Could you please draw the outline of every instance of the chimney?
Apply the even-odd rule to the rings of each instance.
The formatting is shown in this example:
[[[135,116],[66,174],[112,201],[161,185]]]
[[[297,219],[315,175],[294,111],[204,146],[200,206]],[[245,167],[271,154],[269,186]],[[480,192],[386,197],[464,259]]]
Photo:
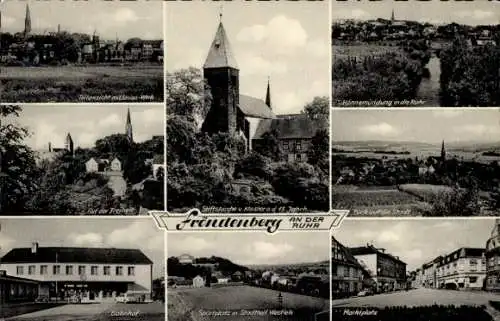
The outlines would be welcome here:
[[[38,244],[37,242],[33,242],[32,244],[31,251],[32,254],[36,254],[38,250]]]

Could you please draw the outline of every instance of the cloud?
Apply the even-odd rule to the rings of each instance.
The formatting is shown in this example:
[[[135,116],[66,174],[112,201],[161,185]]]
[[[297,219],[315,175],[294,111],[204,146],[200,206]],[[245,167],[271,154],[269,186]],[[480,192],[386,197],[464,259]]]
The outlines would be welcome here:
[[[111,114],[109,114],[109,115],[99,120],[98,125],[99,126],[103,127],[107,127],[116,126],[122,123],[123,119],[115,113]]]
[[[477,20],[481,20],[491,18],[496,14],[492,11],[488,11],[476,9],[477,10],[467,10],[459,11],[455,13],[456,16],[462,18],[468,18]]]
[[[16,242],[16,240],[6,235],[3,235],[1,232],[0,235],[0,242],[1,246],[0,247],[0,251],[10,249]]]
[[[237,38],[238,41],[251,43],[263,43],[268,49],[262,51],[268,52],[270,51],[279,54],[289,54],[295,49],[302,47],[307,43],[308,37],[307,33],[298,20],[292,19],[282,15],[278,15],[273,18],[265,25],[255,25],[244,28],[238,33]]]
[[[387,123],[383,122],[378,124],[368,125],[365,126],[360,128],[360,132],[361,131],[366,134],[373,134],[387,137],[391,136],[395,136],[399,134],[399,130],[395,127]]]
[[[368,12],[361,9],[344,9],[340,10],[336,10],[332,12],[332,16],[337,19],[367,19],[371,17],[371,16]]]
[[[131,22],[135,22],[139,20],[139,18],[134,10],[133,10],[129,8],[120,8],[112,15],[112,19],[116,22],[122,24],[123,24]]]
[[[80,234],[73,233],[68,236],[69,243],[73,245],[80,246],[98,246],[103,244],[104,239],[102,235],[98,233],[88,232],[90,233]]]
[[[266,258],[285,257],[287,253],[292,251],[295,249],[290,245],[285,243],[279,244],[275,244],[270,242],[260,241],[252,244],[253,251],[258,258]]]
[[[242,75],[262,74],[266,75],[275,74],[281,74],[287,72],[288,69],[286,64],[281,61],[276,61],[272,62],[265,59],[260,56],[256,55],[244,54],[239,61],[240,66]]]
[[[175,255],[182,253],[199,254],[207,252],[216,248],[212,243],[208,241],[203,238],[194,236],[188,236],[183,238],[181,242],[170,241],[169,243],[167,239],[169,252],[171,252]],[[169,240],[173,240],[176,238],[169,238]]]
[[[159,250],[163,250],[164,246],[164,238],[163,233],[159,231],[153,235],[151,235],[151,220],[140,220],[124,228],[115,230],[106,237],[106,244],[118,247],[126,247],[135,248],[139,244],[144,247],[144,249],[157,251]]]
[[[157,123],[159,119],[161,119],[160,120],[164,118],[164,108],[150,108],[140,112],[136,112],[131,114],[131,120],[133,125],[136,124],[140,124],[147,127],[149,123],[150,124],[154,124]],[[122,123],[125,127],[125,118],[121,118],[123,119],[120,119],[120,123]]]
[[[8,16],[4,15],[2,15],[1,19],[2,27],[10,27],[14,25],[16,21],[17,20],[13,17]]]
[[[432,112],[434,116],[434,117],[441,118],[453,118],[458,117],[464,114],[464,111],[460,110],[446,109],[444,110],[435,110]]]
[[[327,56],[330,52],[329,43],[328,43],[321,39],[315,39],[313,40],[308,42],[305,47],[307,52],[314,57],[319,58]]]
[[[469,125],[459,126],[458,126],[453,129],[457,132],[464,133],[468,133],[472,135],[478,136],[491,135],[495,135],[500,134],[500,128],[491,126],[489,126],[482,124],[467,124]]]

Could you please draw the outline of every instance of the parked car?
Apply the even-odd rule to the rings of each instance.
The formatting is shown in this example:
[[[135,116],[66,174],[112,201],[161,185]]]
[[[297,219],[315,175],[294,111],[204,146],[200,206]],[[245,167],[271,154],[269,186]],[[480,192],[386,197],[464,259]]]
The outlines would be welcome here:
[[[359,292],[357,296],[368,296],[373,295],[373,291],[370,289],[363,289],[363,290]]]
[[[121,294],[115,297],[115,302],[120,303],[127,303],[129,302],[128,300],[128,296],[127,298],[126,294]]]

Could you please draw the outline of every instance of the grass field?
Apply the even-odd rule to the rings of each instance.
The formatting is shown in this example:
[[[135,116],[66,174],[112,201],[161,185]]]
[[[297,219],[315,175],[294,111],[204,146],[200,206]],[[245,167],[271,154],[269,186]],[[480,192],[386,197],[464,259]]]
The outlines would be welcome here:
[[[189,321],[212,320],[224,321],[227,320],[247,321],[254,320],[265,320],[314,321],[314,313],[326,310],[330,307],[328,300],[289,293],[282,292],[283,300],[282,310],[292,311],[291,315],[274,316],[269,314],[263,315],[248,315],[243,311],[261,311],[280,310],[280,306],[278,302],[278,296],[279,292],[272,290],[248,286],[236,286],[232,287],[187,289],[169,289],[168,294],[168,321]],[[222,313],[226,311],[232,315],[212,315],[216,312]]]
[[[332,59],[338,59],[348,57],[356,57],[361,58],[367,56],[379,55],[391,52],[395,52],[399,50],[399,48],[395,46],[389,46],[373,44],[365,44],[353,45],[342,45],[340,46],[336,45],[332,46]]]
[[[0,67],[1,95],[3,102],[154,102],[163,101],[163,65],[138,65],[136,66],[65,66],[43,67]]]

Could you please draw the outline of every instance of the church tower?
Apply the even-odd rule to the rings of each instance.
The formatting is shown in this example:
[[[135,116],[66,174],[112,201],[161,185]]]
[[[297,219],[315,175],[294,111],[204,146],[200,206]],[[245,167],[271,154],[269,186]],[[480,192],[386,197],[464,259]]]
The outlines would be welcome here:
[[[127,114],[126,124],[125,129],[126,135],[129,142],[129,143],[133,143],[133,130],[132,126],[130,113],[130,109],[128,109]]]
[[[443,161],[443,163],[446,159],[446,154],[444,140],[442,141],[441,154],[441,161]]]
[[[74,155],[74,143],[70,134],[69,132],[66,137],[65,145],[65,149],[72,155]]]
[[[391,18],[391,22],[394,22],[395,21],[395,17],[394,10],[392,10]]]
[[[202,126],[202,130],[209,133],[225,132],[230,133],[234,133],[237,129],[237,114],[239,102],[239,70],[235,58],[231,49],[227,35],[222,22],[222,13],[221,19],[203,67],[203,75],[206,82],[209,86],[212,99],[211,105],[208,113]]]
[[[24,35],[27,36],[31,31],[31,21],[29,5],[27,3],[26,5],[25,22]]]
[[[268,77],[268,81],[266,95],[265,102],[267,106],[271,109],[272,109],[271,99],[270,86],[270,81]]]

